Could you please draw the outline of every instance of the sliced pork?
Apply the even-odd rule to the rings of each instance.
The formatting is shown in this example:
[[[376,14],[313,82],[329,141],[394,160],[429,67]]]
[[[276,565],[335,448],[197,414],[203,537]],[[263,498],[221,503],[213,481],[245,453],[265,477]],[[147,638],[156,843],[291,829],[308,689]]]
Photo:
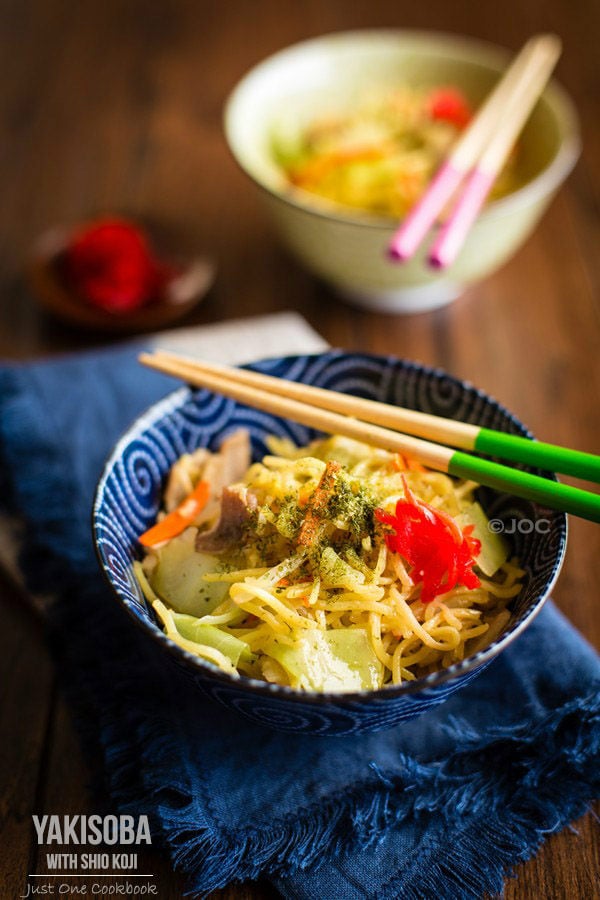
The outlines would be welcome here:
[[[257,508],[256,498],[245,486],[235,485],[223,488],[221,496],[221,507],[219,520],[214,528],[205,532],[199,532],[196,538],[195,546],[197,551],[216,553],[232,547],[241,540],[244,528],[249,519],[251,511]]]

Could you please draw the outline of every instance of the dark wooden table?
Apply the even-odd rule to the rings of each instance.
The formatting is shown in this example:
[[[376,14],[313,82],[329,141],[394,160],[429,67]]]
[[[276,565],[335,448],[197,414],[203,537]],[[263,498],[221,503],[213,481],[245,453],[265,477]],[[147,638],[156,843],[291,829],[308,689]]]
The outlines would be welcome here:
[[[221,271],[214,291],[187,323],[203,323],[289,308],[298,309],[331,344],[406,356],[440,366],[483,387],[508,405],[542,437],[597,452],[599,448],[600,364],[599,172],[598,77],[599,4],[590,0],[511,0],[507,4],[393,0],[282,2],[175,2],[142,0],[66,3],[59,0],[2,0],[0,7],[0,269],[0,356],[23,359],[96,344],[102,339],[68,331],[39,312],[23,284],[23,264],[33,238],[50,224],[78,220],[98,210],[120,210],[159,219],[173,230],[182,249],[208,251],[218,259]],[[349,309],[284,255],[276,243],[253,189],[228,156],[221,129],[222,100],[248,67],[284,45],[325,31],[383,25],[432,28],[472,34],[516,48],[534,31],[555,30],[566,43],[558,74],[579,105],[585,148],[580,162],[534,236],[509,264],[444,311],[407,318],[378,316]],[[22,894],[26,872],[43,872],[33,839],[31,813],[90,813],[87,771],[56,681],[40,624],[4,577],[0,583],[3,623],[0,633],[0,847],[0,897],[9,899]],[[506,897],[584,900],[596,896],[593,878],[599,852],[597,827],[591,815],[551,840],[506,885]],[[559,606],[596,647],[600,644],[600,529],[573,519],[567,560],[554,596]],[[152,855],[145,862],[158,878],[160,898],[181,897],[182,885],[165,861]],[[274,897],[269,887],[248,885],[215,893],[223,900]]]

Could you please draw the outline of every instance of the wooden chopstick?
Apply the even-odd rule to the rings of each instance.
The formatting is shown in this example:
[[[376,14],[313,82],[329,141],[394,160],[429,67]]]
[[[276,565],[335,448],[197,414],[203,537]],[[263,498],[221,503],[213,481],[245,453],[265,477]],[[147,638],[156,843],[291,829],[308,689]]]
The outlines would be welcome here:
[[[235,380],[222,371],[218,372],[200,368],[196,369],[193,364],[179,362],[176,357],[166,358],[164,354],[151,354],[141,353],[139,361],[147,366],[182,379],[197,387],[203,387],[231,398],[239,402],[328,433],[339,433],[357,440],[410,456],[437,470],[445,471],[453,450],[406,435],[393,432],[372,424],[367,424],[356,419],[314,406],[302,401],[282,396],[255,386],[240,379]]]
[[[560,41],[553,35],[540,35],[530,39],[520,51],[452,149],[448,157],[439,169],[425,193],[402,222],[389,245],[389,254],[392,259],[405,262],[415,254],[423,239],[463,180],[479,159],[512,98],[518,97],[524,83],[528,83],[532,70],[536,69],[539,59],[548,57],[560,50]]]
[[[200,372],[224,375],[228,379],[260,388],[287,398],[308,402],[315,406],[432,441],[467,450],[471,450],[600,483],[600,456],[489,429],[476,425],[404,408],[372,400],[283,379],[260,373],[192,359],[156,349],[153,357],[191,367],[191,373]]]
[[[190,361],[165,353],[143,354],[138,359],[146,366],[181,379],[194,386],[204,388],[231,398],[241,403],[331,434],[340,434],[394,452],[405,454],[433,469],[458,477],[474,480],[481,484],[595,521],[600,522],[600,495],[562,484],[409,435],[399,433],[384,427],[317,406],[314,402],[315,396],[309,386],[299,385],[300,391],[294,388],[294,397],[274,392],[270,380],[257,388],[254,373]],[[294,382],[285,382],[288,388]],[[362,403],[361,398],[351,398]],[[304,400],[295,398],[303,395]]]

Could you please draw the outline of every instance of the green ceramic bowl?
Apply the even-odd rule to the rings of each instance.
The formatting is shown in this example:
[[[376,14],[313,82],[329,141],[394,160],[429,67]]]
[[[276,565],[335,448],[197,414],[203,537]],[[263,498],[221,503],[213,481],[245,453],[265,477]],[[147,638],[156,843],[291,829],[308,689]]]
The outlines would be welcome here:
[[[234,89],[225,108],[225,129],[229,146],[238,163],[260,188],[282,240],[307,267],[356,305],[388,312],[418,312],[444,305],[459,295],[466,285],[485,277],[506,261],[527,238],[578,157],[580,146],[577,117],[570,99],[556,83],[550,83],[521,134],[518,172],[519,188],[487,206],[476,222],[456,263],[442,274],[431,271],[425,264],[426,244],[412,261],[402,265],[388,261],[385,250],[398,222],[345,208],[290,187],[272,152],[274,134],[296,134],[317,117],[351,108],[365,92],[380,88],[385,91],[399,84],[421,86],[455,84],[475,103],[481,102],[507,64],[509,55],[500,48],[468,38],[435,33],[377,29],[328,35],[297,44],[273,55],[251,70]]]

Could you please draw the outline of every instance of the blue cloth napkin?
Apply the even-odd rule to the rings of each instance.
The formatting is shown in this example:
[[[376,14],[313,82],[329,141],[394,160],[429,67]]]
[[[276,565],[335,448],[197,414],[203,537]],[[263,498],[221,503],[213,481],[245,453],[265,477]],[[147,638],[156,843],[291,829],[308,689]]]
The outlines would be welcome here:
[[[48,616],[61,673],[85,741],[99,759],[112,810],[151,815],[154,839],[169,849],[174,865],[188,875],[190,890],[202,894],[236,880],[267,876],[285,897],[312,900],[475,898],[500,889],[513,864],[532,855],[544,837],[583,813],[598,792],[600,731],[600,663],[594,652],[550,603],[525,633],[468,687],[418,720],[375,735],[341,738],[287,736],[255,725],[203,699],[123,613],[106,588],[95,561],[89,521],[93,490],[105,457],[118,435],[142,409],[174,387],[172,380],[140,368],[130,347],[0,370],[0,494],[7,509],[27,523],[21,565],[32,591],[52,592],[57,598]]]

